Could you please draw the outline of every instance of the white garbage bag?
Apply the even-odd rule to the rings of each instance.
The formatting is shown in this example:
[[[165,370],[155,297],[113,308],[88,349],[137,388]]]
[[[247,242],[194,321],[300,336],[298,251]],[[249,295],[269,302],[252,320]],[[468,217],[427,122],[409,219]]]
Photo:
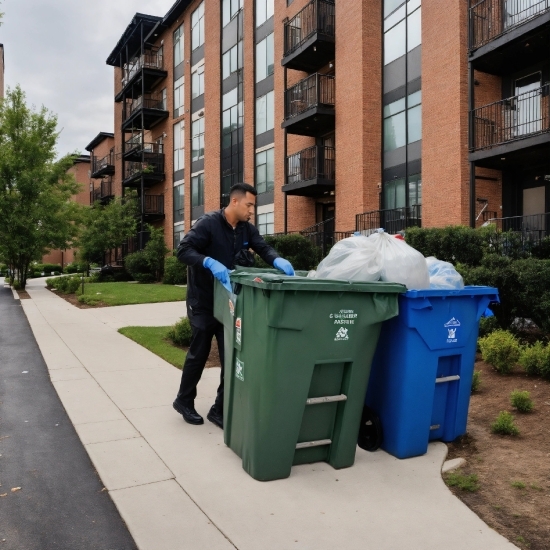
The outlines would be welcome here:
[[[389,235],[381,230],[378,232],[369,236],[368,240],[374,243],[379,253],[382,264],[381,280],[384,281],[400,283],[406,285],[407,289],[426,289],[430,287],[428,268],[426,260],[422,254],[402,240]]]
[[[353,236],[340,241],[333,246],[326,258],[322,260],[313,276],[316,278],[329,279],[336,279],[361,282],[379,281],[382,267],[379,254],[374,245],[367,237],[361,236]]]
[[[430,281],[430,288],[435,289],[464,289],[464,282],[462,276],[459,274],[451,263],[439,260],[435,257],[428,257],[426,260],[428,266]]]

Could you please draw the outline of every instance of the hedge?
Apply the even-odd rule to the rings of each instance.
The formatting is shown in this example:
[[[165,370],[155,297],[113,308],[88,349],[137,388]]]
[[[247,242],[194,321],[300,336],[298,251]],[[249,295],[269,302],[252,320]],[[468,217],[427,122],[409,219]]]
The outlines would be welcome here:
[[[288,260],[293,266],[295,270],[310,270],[316,268],[322,258],[322,249],[314,245],[308,238],[298,234],[289,234],[285,235],[266,236],[265,241],[274,248],[280,256]],[[256,267],[273,267],[267,265],[260,257],[256,255]]]

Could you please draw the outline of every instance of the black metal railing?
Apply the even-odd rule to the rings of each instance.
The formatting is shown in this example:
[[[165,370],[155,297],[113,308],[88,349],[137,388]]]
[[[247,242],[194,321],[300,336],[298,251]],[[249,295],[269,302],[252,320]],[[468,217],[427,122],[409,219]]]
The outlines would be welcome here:
[[[93,174],[108,167],[114,167],[115,157],[114,149],[111,149],[109,153],[105,156],[101,158],[94,156],[92,158],[92,168],[91,172]]]
[[[379,228],[383,228],[387,233],[394,234],[404,230],[409,227],[421,227],[421,205],[414,205],[414,206],[392,209],[388,209],[372,211],[356,215],[356,230],[360,232],[366,232],[373,231]]]
[[[334,37],[335,33],[335,5],[333,1],[325,0],[313,0],[285,24],[284,29],[284,56],[288,55],[298,48],[314,34],[318,33]]]
[[[148,153],[143,161],[127,161],[125,164],[124,180],[134,177],[138,175],[151,176],[159,176],[164,174],[164,154],[158,153]]]
[[[95,187],[91,190],[90,195],[90,203],[92,204],[97,201],[101,200],[101,188],[99,187]]]
[[[550,131],[550,83],[539,88],[480,107],[471,112],[472,132],[470,150],[475,150],[487,148],[503,143],[520,139],[529,136]]]
[[[144,215],[164,215],[164,195],[155,195],[145,194],[144,211]]]
[[[125,142],[125,153],[129,153],[131,151],[137,152],[152,153],[163,153],[163,145],[158,143],[142,143],[142,138],[141,133],[132,137]]]
[[[320,178],[328,180],[334,180],[335,176],[335,150],[333,147],[319,146],[313,146],[287,157],[287,161],[286,184],[295,183]]]
[[[550,227],[550,213],[537,214],[521,216],[517,216],[502,218],[491,218],[487,220],[486,224],[493,224],[501,231],[506,232],[511,231],[516,232],[520,232],[531,240],[540,240],[546,236]]]
[[[513,28],[542,14],[550,9],[550,0],[481,0],[469,9],[469,46],[471,50],[478,48]]]
[[[117,249],[117,262],[123,261],[128,254],[133,253],[139,251],[139,236],[135,236],[129,238],[122,244],[120,252]],[[121,252],[121,256],[119,255]]]
[[[123,120],[126,120],[130,116],[141,108],[148,109],[153,109],[165,111],[167,107],[166,106],[165,101],[161,94],[146,94],[134,99],[127,99],[123,109]]]
[[[315,73],[302,80],[295,85],[285,91],[285,119],[291,118],[300,114],[310,109],[321,105],[328,106],[334,106],[335,102],[335,83],[334,76]]]
[[[100,184],[100,198],[102,199],[113,196],[114,195],[112,179],[111,178],[107,178],[107,179],[102,180]]]
[[[162,70],[164,67],[164,61],[162,51],[157,48],[156,49],[152,49],[137,57],[136,57],[126,64],[124,66],[122,70],[123,74],[122,79],[122,86],[124,87],[134,76],[138,72],[143,68],[157,69]]]

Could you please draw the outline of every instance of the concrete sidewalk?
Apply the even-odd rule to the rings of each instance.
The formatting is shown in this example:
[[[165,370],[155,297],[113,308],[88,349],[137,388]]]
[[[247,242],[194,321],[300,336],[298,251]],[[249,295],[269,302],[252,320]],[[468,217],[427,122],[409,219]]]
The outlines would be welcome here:
[[[184,314],[184,306],[170,304],[79,310],[42,287],[43,281],[30,281],[27,289],[32,299],[21,301],[51,374],[51,379],[85,447],[140,549],[145,550],[222,550],[236,548],[240,550],[285,550],[289,549],[410,550],[504,550],[517,548],[490,528],[449,492],[439,473],[447,451],[443,443],[432,443],[426,456],[400,461],[380,450],[372,454],[358,449],[354,467],[337,471],[324,463],[296,466],[288,479],[264,483],[255,481],[243,471],[240,459],[224,445],[222,432],[207,421],[204,426],[189,426],[170,406],[179,385],[180,371],[115,331],[121,322],[136,325],[155,324],[168,326]],[[196,409],[205,416],[213,401],[219,377],[219,369],[208,369],[200,383]]]

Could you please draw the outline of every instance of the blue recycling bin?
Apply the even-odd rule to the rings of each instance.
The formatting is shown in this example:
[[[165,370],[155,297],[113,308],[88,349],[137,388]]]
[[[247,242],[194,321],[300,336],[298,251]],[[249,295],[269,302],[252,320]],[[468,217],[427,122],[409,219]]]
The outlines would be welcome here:
[[[382,449],[399,458],[418,456],[427,452],[428,442],[434,440],[451,441],[466,433],[466,429],[480,318],[490,302],[499,302],[498,289],[489,287],[470,286],[460,290],[410,290],[399,296],[399,315],[383,323],[380,337],[374,357],[365,403],[379,416],[382,428]]]

